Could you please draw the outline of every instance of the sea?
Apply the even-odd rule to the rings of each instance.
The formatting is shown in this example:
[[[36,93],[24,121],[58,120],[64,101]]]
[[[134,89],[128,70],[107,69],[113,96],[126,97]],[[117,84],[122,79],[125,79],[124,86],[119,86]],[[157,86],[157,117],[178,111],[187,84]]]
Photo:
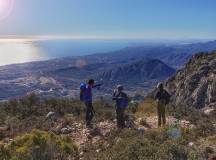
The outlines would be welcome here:
[[[119,50],[125,48],[125,47],[138,46],[161,45],[161,41],[149,40],[138,40],[132,39],[134,40],[128,39],[130,40],[120,39],[10,39],[0,39],[0,66],[13,64],[29,62],[36,61],[40,61],[58,58],[69,57],[82,56],[89,55],[97,53],[104,53]],[[162,41],[168,44],[179,43],[179,41]]]
[[[58,58],[80,56],[89,55],[97,53],[102,53],[109,52],[121,49],[130,46],[135,45],[139,41],[117,40],[94,40],[96,39],[90,40],[85,39],[77,40],[65,40],[60,39],[48,40],[40,40],[18,39],[0,39],[0,66],[5,65],[21,63],[29,62],[34,61],[39,61]]]

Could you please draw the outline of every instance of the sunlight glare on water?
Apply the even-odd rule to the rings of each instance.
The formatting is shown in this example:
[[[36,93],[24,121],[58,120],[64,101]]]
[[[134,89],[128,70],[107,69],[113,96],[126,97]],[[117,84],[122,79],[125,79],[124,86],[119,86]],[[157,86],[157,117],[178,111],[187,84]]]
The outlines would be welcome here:
[[[1,38],[0,43],[0,65],[4,65],[16,63],[22,63],[26,62],[42,60],[46,59],[42,51],[30,41],[14,40],[2,40]]]

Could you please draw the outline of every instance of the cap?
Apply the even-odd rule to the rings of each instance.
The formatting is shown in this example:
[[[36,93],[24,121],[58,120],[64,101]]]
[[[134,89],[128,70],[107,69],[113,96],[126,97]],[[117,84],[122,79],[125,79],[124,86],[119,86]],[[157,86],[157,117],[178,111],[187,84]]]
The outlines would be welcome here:
[[[161,83],[158,83],[157,88],[161,88],[159,87],[163,86],[163,83],[159,82]]]
[[[123,85],[119,85],[121,84],[117,85],[117,89],[119,90],[123,90]]]

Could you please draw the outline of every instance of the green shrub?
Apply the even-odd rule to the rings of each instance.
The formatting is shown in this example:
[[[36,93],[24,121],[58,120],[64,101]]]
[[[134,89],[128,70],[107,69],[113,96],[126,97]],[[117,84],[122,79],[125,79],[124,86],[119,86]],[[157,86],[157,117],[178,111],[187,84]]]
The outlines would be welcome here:
[[[119,133],[115,132],[110,135],[109,144],[111,144],[111,147],[110,147],[105,150],[99,155],[97,159],[104,160],[123,160],[121,159],[128,160],[164,160],[171,159],[169,160],[191,159],[196,159],[197,155],[196,151],[192,148],[189,148],[186,144],[185,146],[185,141],[182,139],[177,140],[171,139],[167,135],[165,130],[151,130],[147,131],[143,134],[142,134],[135,130],[127,130],[127,129]]]
[[[139,104],[138,102],[131,100],[133,101],[130,101],[128,108],[129,111],[133,113],[137,112]]]
[[[70,156],[74,157],[74,158],[78,156],[78,149],[74,143],[72,142],[70,138],[57,136],[56,135],[41,131],[37,130],[35,130],[31,132],[32,133],[21,135],[23,136],[18,137],[12,142],[4,147],[0,152],[1,157],[6,157],[5,159],[29,160],[51,160],[55,158],[60,159],[65,159]]]

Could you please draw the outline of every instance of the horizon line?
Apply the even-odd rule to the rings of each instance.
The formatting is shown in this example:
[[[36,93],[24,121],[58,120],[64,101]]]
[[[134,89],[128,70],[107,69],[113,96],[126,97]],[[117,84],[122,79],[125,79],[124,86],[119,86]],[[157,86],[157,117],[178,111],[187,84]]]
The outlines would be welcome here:
[[[159,40],[174,40],[172,41],[179,40],[216,40],[216,36],[215,38],[211,37],[171,37],[171,39],[170,36],[164,37],[140,37],[122,36],[85,36],[79,35],[81,36],[73,35],[41,35],[37,34],[39,35],[0,35],[0,39],[13,40],[28,40],[32,41],[45,40],[53,40],[58,39],[73,40],[89,40],[87,39],[92,40],[154,40],[152,41]]]

